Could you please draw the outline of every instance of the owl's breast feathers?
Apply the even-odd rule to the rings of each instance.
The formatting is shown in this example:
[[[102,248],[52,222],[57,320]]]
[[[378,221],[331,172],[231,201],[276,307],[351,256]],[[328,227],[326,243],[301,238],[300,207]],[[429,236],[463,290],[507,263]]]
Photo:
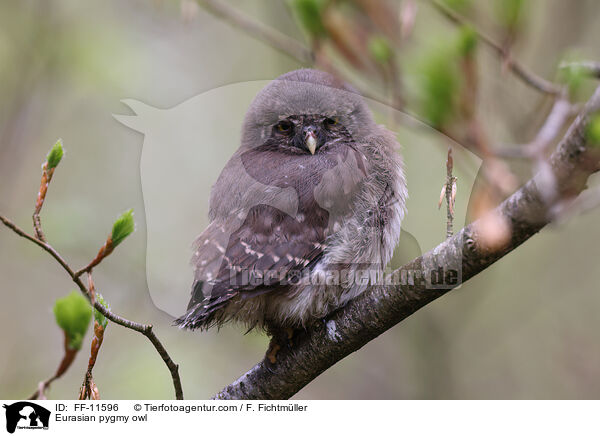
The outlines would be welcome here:
[[[259,315],[244,314],[244,301],[263,301],[254,305],[251,310],[257,311],[266,298],[285,297],[303,272],[310,271],[322,260],[339,229],[344,227],[347,218],[353,214],[362,184],[369,178],[368,160],[351,146],[339,144],[314,156],[277,153],[266,146],[251,149],[238,156],[240,164],[226,167],[220,179],[225,177],[231,184],[227,199],[212,197],[211,201],[231,201],[228,214],[222,212],[216,215],[205,231],[197,238],[192,262],[195,269],[195,277],[192,294],[187,313],[176,321],[182,328],[207,328],[234,319],[248,320],[249,324],[262,323]],[[278,190],[296,198],[290,198],[296,206],[295,214],[264,203],[263,191]],[[244,195],[235,193],[251,191],[251,187],[239,184],[249,184],[261,187],[260,195]]]

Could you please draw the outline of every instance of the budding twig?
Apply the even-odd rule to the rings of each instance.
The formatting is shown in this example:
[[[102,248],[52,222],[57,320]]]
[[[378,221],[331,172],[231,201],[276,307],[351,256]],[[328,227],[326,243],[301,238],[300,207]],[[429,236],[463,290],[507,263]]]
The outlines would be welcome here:
[[[525,83],[541,92],[553,95],[561,94],[563,91],[561,87],[539,76],[532,72],[523,65],[513,58],[510,55],[503,46],[495,41],[476,27],[466,19],[446,5],[437,0],[430,0],[430,3],[443,15],[451,21],[460,25],[469,25],[474,29],[479,39],[489,46],[503,59],[510,70]]]
[[[109,236],[104,244],[100,249],[97,254],[95,258],[85,267],[75,272],[75,276],[78,277],[85,273],[90,273],[94,267],[98,265],[103,259],[111,254],[114,250],[114,244]]]
[[[27,399],[32,400],[38,399],[42,400],[46,399],[45,393],[50,386],[52,382],[59,378],[69,369],[79,350],[70,346],[68,334],[64,330],[64,355],[54,375],[48,379],[39,383],[37,391]]]
[[[42,166],[42,176],[39,190],[37,198],[36,203],[35,209],[32,217],[34,230],[36,237],[42,241],[46,240],[41,227],[41,221],[39,215],[43,205],[46,195],[49,184],[52,178],[54,172],[54,168],[48,169],[47,161]]]
[[[45,242],[45,238],[41,226],[40,213],[45,200],[49,184],[51,181],[55,169],[62,159],[64,152],[60,138],[54,145],[50,151],[45,162],[42,165],[42,175],[34,212],[32,217],[34,230],[36,237],[40,240]]]
[[[56,167],[63,156],[62,142],[58,141],[49,154],[46,162],[43,166],[42,184],[38,197],[34,214],[34,228],[37,236],[30,235],[4,216],[0,215],[0,221],[18,235],[37,245],[52,256],[63,268],[69,275],[81,292],[90,302],[95,310],[111,321],[122,326],[138,332],[147,337],[159,354],[170,372],[175,392],[176,399],[183,399],[183,392],[178,370],[179,366],[173,361],[165,348],[152,329],[152,325],[133,322],[115,314],[96,299],[94,286],[90,275],[88,279],[91,288],[86,287],[79,276],[84,272],[88,272],[104,258],[110,254],[118,244],[134,231],[133,211],[129,210],[122,214],[113,225],[112,232],[94,260],[85,268],[76,273],[60,254],[49,244],[43,236],[39,216],[46,194],[48,184]],[[40,383],[37,392],[33,395],[32,399],[45,397],[45,391],[52,382],[67,370],[76,355],[68,351],[74,347],[65,346],[65,356],[55,375],[49,379]],[[97,391],[92,381],[89,385]]]
[[[90,273],[94,267],[98,265],[102,260],[111,254],[118,245],[134,231],[135,227],[133,216],[133,209],[126,211],[117,219],[113,225],[112,232],[107,238],[103,246],[101,247],[96,256],[87,266],[79,270],[75,274],[77,278],[86,272]]]
[[[457,178],[453,176],[453,166],[452,147],[449,145],[446,164],[447,176],[446,174],[445,195],[447,207],[447,214],[446,237],[449,238],[453,236],[454,205],[455,201],[457,187],[456,186]]]
[[[99,390],[93,379],[92,372],[94,366],[101,346],[103,341],[104,333],[104,326],[100,324],[97,320],[94,320],[94,336],[92,340],[90,355],[88,366],[81,389],[80,390],[79,400],[91,399],[94,400],[100,400]]]
[[[91,272],[88,272],[88,286],[90,302],[91,302],[92,306],[94,306],[96,302],[96,292],[95,285],[93,281]]]
[[[93,307],[111,321],[124,327],[138,332],[147,337],[161,357],[171,374],[176,396],[176,399],[183,399],[183,392],[181,382],[178,371],[179,366],[171,358],[164,346],[152,330],[153,326],[149,324],[141,324],[124,318],[114,313],[96,301]],[[12,230],[18,235],[32,242],[50,254],[63,268],[69,275],[84,295],[90,299],[90,292],[66,261],[62,257],[52,246],[45,242],[39,240],[28,234],[4,216],[0,215],[0,221],[7,227]]]

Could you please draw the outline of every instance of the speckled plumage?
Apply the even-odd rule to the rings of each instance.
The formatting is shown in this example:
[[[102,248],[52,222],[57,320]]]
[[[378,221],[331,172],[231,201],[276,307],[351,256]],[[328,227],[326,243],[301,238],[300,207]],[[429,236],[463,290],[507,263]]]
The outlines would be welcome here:
[[[263,89],[252,102],[244,121],[241,146],[226,165],[211,192],[209,226],[195,241],[192,262],[195,274],[192,296],[187,313],[176,321],[184,328],[207,328],[230,321],[241,322],[250,328],[261,327],[270,330],[302,327],[343,305],[366,289],[366,283],[348,280],[357,269],[377,276],[389,261],[399,238],[407,194],[401,159],[395,137],[383,127],[375,124],[370,111],[362,99],[352,88],[326,73],[314,70],[298,70],[283,75]],[[310,136],[318,146],[314,154],[306,144]]]

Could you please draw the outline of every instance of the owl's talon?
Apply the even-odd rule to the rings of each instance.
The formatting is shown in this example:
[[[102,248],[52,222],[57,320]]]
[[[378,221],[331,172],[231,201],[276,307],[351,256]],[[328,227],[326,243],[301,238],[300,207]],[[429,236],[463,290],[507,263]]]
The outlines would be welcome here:
[[[294,332],[295,332],[293,328],[285,328],[285,331],[287,335],[287,339],[286,343],[288,348],[290,349],[293,348],[294,344],[293,337],[294,339]]]
[[[266,354],[266,357],[271,364],[275,364],[277,360],[276,356],[281,347],[274,339],[272,339]]]

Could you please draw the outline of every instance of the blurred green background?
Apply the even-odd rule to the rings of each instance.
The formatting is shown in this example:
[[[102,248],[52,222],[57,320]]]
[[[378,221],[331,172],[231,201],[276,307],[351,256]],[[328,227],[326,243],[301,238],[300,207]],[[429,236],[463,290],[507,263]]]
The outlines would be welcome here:
[[[146,229],[139,168],[143,136],[118,123],[111,114],[129,112],[119,101],[128,97],[165,109],[213,88],[242,81],[271,79],[302,65],[244,34],[187,1],[106,0],[101,2],[4,0],[0,3],[0,212],[29,230],[43,158],[57,138],[63,139],[67,153],[52,182],[41,217],[47,238],[76,267],[83,266],[95,255],[119,213],[133,206],[138,230],[93,272],[96,284],[115,312],[134,321],[150,323],[179,366],[186,399],[206,399],[262,359],[267,337],[232,326],[205,333],[181,331],[171,326],[172,317],[153,307],[146,284]],[[600,211],[596,210],[550,227],[477,277],[422,310],[327,371],[294,397],[300,399],[443,399],[596,398],[600,397],[599,278],[597,273]],[[62,355],[62,333],[55,323],[51,306],[75,287],[49,254],[0,227],[0,398],[22,398],[31,395],[40,380],[52,375]],[[584,59],[600,60],[600,5],[595,1],[532,0],[527,2],[512,55],[541,75],[554,80],[558,62],[574,54]],[[173,398],[169,372],[148,341],[134,332],[110,323],[93,375],[103,399]],[[524,143],[531,139],[543,120],[542,97],[503,69],[496,56],[480,46],[477,59],[481,85],[478,110],[489,136],[498,144]],[[406,221],[430,238],[418,241],[423,251],[444,238],[446,213],[435,206],[444,179],[443,154],[447,141],[437,132],[403,123],[394,126],[404,147],[411,200]],[[419,0],[413,36],[400,55],[408,103],[419,99],[423,59],[443,41],[456,36],[456,29],[425,2]],[[227,2],[300,41],[306,38],[283,2],[238,0]],[[47,396],[52,399],[75,399],[86,368],[90,331],[82,350],[70,371],[53,384]],[[494,2],[479,2],[475,16],[483,29],[496,29],[504,19]],[[457,224],[462,225],[470,196],[470,183],[459,184]],[[478,169],[475,161],[459,154],[457,164],[459,179],[468,180]],[[395,262],[418,254],[418,248],[409,238]],[[531,173],[527,166],[515,163],[513,170],[525,180]],[[199,186],[197,200],[207,203],[210,185]],[[432,145],[440,151],[428,157],[421,150]],[[377,116],[380,122],[391,122],[382,110]],[[198,216],[199,233],[207,219]],[[436,164],[440,173],[428,172]]]

